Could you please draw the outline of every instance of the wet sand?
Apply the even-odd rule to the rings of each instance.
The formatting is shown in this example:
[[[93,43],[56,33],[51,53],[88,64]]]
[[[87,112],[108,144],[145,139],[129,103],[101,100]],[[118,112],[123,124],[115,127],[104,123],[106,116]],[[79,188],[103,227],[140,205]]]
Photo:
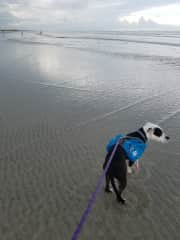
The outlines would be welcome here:
[[[125,133],[138,128],[147,120],[161,124],[171,137],[171,142],[165,145],[150,143],[146,153],[140,163],[140,173],[128,177],[128,186],[124,194],[127,199],[127,206],[122,206],[117,203],[114,195],[108,195],[101,191],[79,238],[83,240],[102,240],[118,239],[135,240],[139,239],[154,240],[168,239],[173,240],[179,239],[180,231],[180,177],[179,173],[180,167],[179,157],[180,129],[180,87],[179,83],[180,73],[180,66],[165,63],[159,60],[147,60],[107,55],[99,53],[70,48],[37,44],[21,43],[2,40],[0,44],[1,51],[0,60],[0,171],[0,190],[0,239],[7,240],[57,240],[69,240],[87,204],[87,200],[94,189],[101,171],[105,153],[105,145],[109,138],[118,132]]]

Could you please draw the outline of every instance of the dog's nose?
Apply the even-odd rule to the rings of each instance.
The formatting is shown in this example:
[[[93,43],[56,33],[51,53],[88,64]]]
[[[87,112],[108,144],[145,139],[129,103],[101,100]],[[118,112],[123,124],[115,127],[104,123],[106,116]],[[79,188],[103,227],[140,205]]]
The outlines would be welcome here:
[[[170,140],[170,137],[168,136],[164,137],[167,139],[165,140]]]

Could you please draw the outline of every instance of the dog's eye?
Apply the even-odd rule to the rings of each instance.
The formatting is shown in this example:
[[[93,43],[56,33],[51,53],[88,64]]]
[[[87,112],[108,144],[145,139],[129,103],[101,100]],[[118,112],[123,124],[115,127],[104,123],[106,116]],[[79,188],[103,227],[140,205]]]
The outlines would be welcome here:
[[[162,130],[159,128],[155,128],[154,131],[154,135],[158,137],[161,137],[163,134]]]

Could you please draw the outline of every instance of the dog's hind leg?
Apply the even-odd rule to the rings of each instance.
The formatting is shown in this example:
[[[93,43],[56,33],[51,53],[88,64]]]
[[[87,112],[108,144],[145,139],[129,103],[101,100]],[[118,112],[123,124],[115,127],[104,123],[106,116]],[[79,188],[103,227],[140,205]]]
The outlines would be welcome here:
[[[109,169],[108,169],[106,174],[105,177],[105,192],[110,193],[112,192],[112,188],[110,188],[110,182]],[[111,157],[111,152],[109,152],[109,154],[108,152],[105,158],[105,160],[103,166],[103,171],[105,168],[107,163],[108,163],[110,155]]]
[[[124,200],[121,196],[121,192],[123,191],[119,191],[116,186],[114,179],[114,178],[109,179],[111,180],[111,183],[116,195],[117,201],[123,203],[121,204],[125,204],[125,198]]]
[[[106,174],[106,179],[105,188],[105,192],[110,193],[112,193],[112,188],[110,188],[110,178],[108,174]]]
[[[122,197],[122,193],[126,187],[127,185],[127,179],[125,178],[124,177],[122,182],[122,180],[120,181],[119,182],[119,193],[121,200],[119,200],[123,203],[125,203],[126,200],[123,198]]]

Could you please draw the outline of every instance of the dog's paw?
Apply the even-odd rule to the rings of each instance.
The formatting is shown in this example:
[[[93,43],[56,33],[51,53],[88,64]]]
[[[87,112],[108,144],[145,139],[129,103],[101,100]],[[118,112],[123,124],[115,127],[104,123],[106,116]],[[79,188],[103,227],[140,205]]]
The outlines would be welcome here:
[[[109,187],[105,187],[105,189],[104,189],[106,193],[112,193],[113,191],[113,189]]]
[[[122,198],[121,199],[121,203],[124,204],[126,203],[126,199]]]
[[[127,170],[128,174],[132,174],[132,172],[133,172],[131,167],[128,166]]]
[[[123,197],[118,197],[117,200],[118,202],[124,205],[126,203],[126,199],[122,198]]]

